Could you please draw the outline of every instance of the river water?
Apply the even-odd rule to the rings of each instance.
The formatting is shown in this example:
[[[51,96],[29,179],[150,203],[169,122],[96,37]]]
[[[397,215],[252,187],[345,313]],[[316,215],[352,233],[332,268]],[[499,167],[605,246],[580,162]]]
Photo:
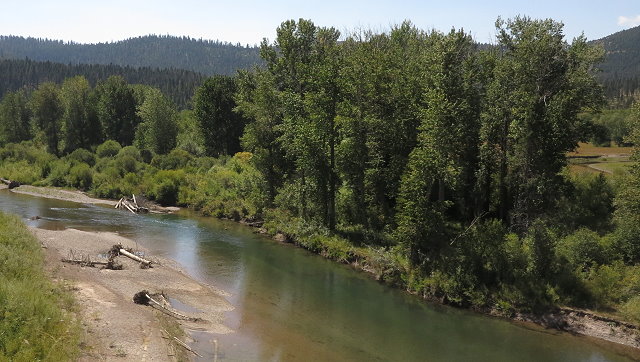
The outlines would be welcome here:
[[[194,332],[195,344],[207,360],[233,361],[627,361],[639,357],[634,350],[591,339],[514,323],[452,308],[429,304],[403,292],[377,283],[366,275],[289,245],[285,245],[252,233],[252,229],[235,223],[200,217],[187,212],[176,215],[131,215],[109,207],[81,204],[22,195],[0,189],[0,209],[23,217],[28,225],[52,229],[74,228],[89,231],[110,231],[135,240],[154,253],[176,260],[194,277],[229,293],[228,300],[235,308],[226,315],[225,324],[237,332],[225,335],[216,335]],[[41,220],[28,220],[37,214]]]

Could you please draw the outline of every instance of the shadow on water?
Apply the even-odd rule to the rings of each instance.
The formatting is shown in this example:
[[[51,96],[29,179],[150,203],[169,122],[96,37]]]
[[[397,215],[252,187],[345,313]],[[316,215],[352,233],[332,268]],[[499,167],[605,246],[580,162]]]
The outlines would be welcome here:
[[[107,207],[79,204],[15,194],[0,189],[0,206],[4,211],[21,215],[30,226],[57,229],[69,227],[83,230],[116,232],[137,241],[154,252],[176,260],[194,277],[228,292],[228,300],[236,308],[227,314],[225,323],[237,332],[226,335],[216,335],[199,331],[191,331],[196,346],[209,361],[217,353],[219,360],[237,360],[428,361],[626,361],[634,352],[630,349],[557,332],[519,326],[509,322],[447,307],[431,305],[401,291],[386,287],[347,266],[336,264],[302,250],[253,234],[251,229],[238,224],[200,217],[187,212],[176,215],[132,215]],[[38,220],[27,219],[36,215],[42,218]]]

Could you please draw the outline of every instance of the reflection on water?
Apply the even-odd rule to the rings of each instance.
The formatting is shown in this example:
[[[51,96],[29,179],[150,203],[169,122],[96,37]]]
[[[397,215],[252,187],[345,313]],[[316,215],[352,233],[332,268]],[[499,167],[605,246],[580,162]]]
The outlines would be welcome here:
[[[225,336],[193,331],[197,346],[208,360],[213,359],[216,346],[219,360],[249,360],[272,361],[284,360],[375,361],[617,361],[629,360],[620,353],[631,353],[629,349],[595,345],[592,340],[549,331],[526,329],[508,322],[450,308],[431,305],[371,280],[365,275],[298,249],[252,234],[251,229],[240,225],[192,215],[133,215],[108,207],[85,205],[15,194],[5,190],[0,190],[0,205],[3,211],[22,215],[30,226],[56,229],[68,227],[84,230],[117,232],[135,240],[156,253],[175,259],[193,276],[230,293],[228,300],[236,308],[226,316],[226,324],[237,332]],[[43,219],[27,220],[36,215]]]

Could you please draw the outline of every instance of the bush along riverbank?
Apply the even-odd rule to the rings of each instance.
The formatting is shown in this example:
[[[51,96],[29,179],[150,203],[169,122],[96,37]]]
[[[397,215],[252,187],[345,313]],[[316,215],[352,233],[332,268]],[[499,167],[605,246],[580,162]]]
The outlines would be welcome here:
[[[0,213],[0,360],[21,361],[64,361],[73,360],[79,355],[80,323],[75,317],[75,310],[73,298],[63,285],[59,285],[51,281],[43,270],[43,255],[40,244],[18,217]]]

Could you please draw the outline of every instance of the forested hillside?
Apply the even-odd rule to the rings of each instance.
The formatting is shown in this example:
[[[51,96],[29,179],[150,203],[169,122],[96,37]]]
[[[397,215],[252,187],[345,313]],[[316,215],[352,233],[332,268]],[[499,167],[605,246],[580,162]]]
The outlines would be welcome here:
[[[83,44],[45,39],[27,38],[15,36],[0,36],[0,59],[22,59],[27,58],[40,61],[49,61],[67,64],[111,64],[136,67],[167,68],[177,68],[190,70],[208,75],[218,74],[233,75],[238,69],[249,68],[261,62],[258,47],[245,47],[223,42],[182,37],[149,35],[111,43]]]
[[[640,88],[640,26],[635,28],[624,30],[595,41],[595,43],[602,44],[605,50],[605,60],[598,66],[602,71],[599,77],[605,88],[606,95],[610,98],[618,98],[626,107],[630,103],[633,96],[637,94]]]
[[[197,87],[202,83],[205,77],[198,73],[180,69],[159,69],[147,67],[135,68],[128,66],[84,64],[74,65],[28,60],[10,60],[0,60],[0,97],[7,92],[17,90],[23,87],[35,88],[40,84],[46,82],[52,82],[60,84],[67,78],[79,75],[84,76],[94,87],[100,80],[105,80],[111,76],[116,75],[122,76],[128,83],[149,85],[158,88],[181,108],[186,108]]]

